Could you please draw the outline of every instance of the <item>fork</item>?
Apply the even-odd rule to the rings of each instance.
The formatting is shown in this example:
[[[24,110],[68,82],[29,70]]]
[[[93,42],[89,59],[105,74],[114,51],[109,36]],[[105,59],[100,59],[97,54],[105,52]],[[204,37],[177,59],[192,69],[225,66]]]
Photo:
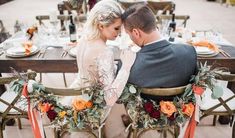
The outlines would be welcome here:
[[[61,55],[61,57],[65,57],[68,53],[68,51],[64,49]]]
[[[39,57],[44,58],[45,53],[47,48],[42,48],[44,49],[41,49],[37,57],[39,58],[41,58]]]
[[[0,57],[3,53],[4,55],[4,50],[0,51]]]
[[[61,57],[64,57],[68,54],[69,50],[70,50],[74,47],[72,46],[67,46],[63,48],[63,53],[62,51]]]
[[[224,51],[225,50],[219,49],[219,52],[225,57],[231,57],[231,55]]]

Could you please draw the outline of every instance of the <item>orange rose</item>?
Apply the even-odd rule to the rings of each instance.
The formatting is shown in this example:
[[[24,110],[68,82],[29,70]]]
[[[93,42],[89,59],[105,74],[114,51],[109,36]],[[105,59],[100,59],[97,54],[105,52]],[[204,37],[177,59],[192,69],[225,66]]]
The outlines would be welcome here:
[[[51,104],[47,103],[42,103],[44,104],[40,103],[38,105],[39,110],[44,113],[48,112],[51,108]]]
[[[193,84],[192,88],[194,92],[195,93],[199,95],[203,95],[202,94],[204,91],[205,90],[201,87],[194,85]]]
[[[175,111],[176,113],[176,108],[174,104],[172,103],[174,102],[166,101],[161,101],[160,104],[160,109],[163,113],[167,114],[167,117],[170,117]]]
[[[91,108],[93,105],[94,104],[90,101],[89,101],[87,102],[86,103],[86,108]]]
[[[75,99],[72,103],[73,108],[78,111],[82,110],[86,108],[86,101],[85,101],[81,99]]]
[[[191,103],[187,103],[189,104],[184,104],[182,110],[183,113],[190,117],[191,117],[194,111],[194,105]]]

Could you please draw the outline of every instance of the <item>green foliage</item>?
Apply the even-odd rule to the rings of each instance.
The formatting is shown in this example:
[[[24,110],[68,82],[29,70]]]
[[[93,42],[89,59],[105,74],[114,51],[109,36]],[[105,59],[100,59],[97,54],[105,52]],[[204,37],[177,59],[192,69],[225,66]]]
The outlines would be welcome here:
[[[206,64],[200,64],[199,72],[195,75],[193,75],[183,94],[180,96],[173,99],[172,103],[176,109],[170,117],[161,111],[161,107],[158,101],[146,101],[140,97],[141,88],[131,84],[127,84],[123,91],[123,92],[118,101],[118,103],[123,103],[126,107],[128,113],[132,120],[135,127],[153,128],[158,127],[162,127],[176,123],[183,123],[191,117],[186,115],[182,106],[190,103],[195,104],[196,101],[194,95],[196,90],[193,87],[206,89],[207,88],[212,89],[212,98],[218,98],[222,96],[223,92],[221,87],[215,85],[216,79],[215,79],[218,75],[217,71],[221,71],[221,68],[215,68],[213,69],[205,63]],[[104,99],[104,95],[103,84],[96,82],[90,87],[84,90],[90,97],[93,104],[92,108],[88,108],[80,111],[75,111],[72,106],[68,106],[62,105],[59,101],[60,97],[47,92],[45,88],[42,84],[36,83],[33,84],[33,91],[29,93],[29,97],[30,101],[35,108],[38,109],[38,106],[43,103],[49,103],[53,108],[49,109],[57,113],[55,118],[51,120],[52,126],[58,129],[67,128],[73,131],[74,130],[88,128],[93,129],[98,129],[102,122],[101,121],[106,113],[106,104]],[[23,87],[26,83],[25,79],[20,79],[13,82],[12,83],[11,89],[18,93],[22,92]],[[147,102],[151,103],[155,111],[160,112],[154,115],[146,111],[146,107],[144,106]],[[65,111],[66,115],[60,115]]]
[[[136,127],[141,128],[147,128],[164,127],[164,126],[173,124],[178,123],[183,123],[189,119],[190,119],[190,116],[186,115],[183,111],[183,105],[191,103],[195,105],[196,101],[193,87],[197,87],[205,90],[207,88],[211,89],[213,91],[212,96],[214,98],[218,98],[222,96],[223,95],[222,88],[218,86],[214,85],[216,84],[216,78],[218,74],[217,72],[222,70],[220,69],[222,68],[216,68],[212,69],[212,67],[207,65],[207,63],[203,64],[200,64],[200,66],[197,74],[192,76],[190,80],[190,84],[187,85],[185,90],[183,94],[179,97],[176,96],[172,101],[175,107],[176,107],[176,111],[170,118],[160,110],[161,106],[160,108],[159,102],[151,100],[150,102],[153,104],[154,110],[156,110],[160,112],[160,117],[151,117],[151,113],[147,112],[143,105],[150,101],[147,101],[141,98],[140,93],[141,93],[141,89],[136,86],[131,84],[127,84],[120,98],[119,97],[119,102],[125,104],[126,106],[127,112],[131,118],[133,122],[133,124],[136,124]]]

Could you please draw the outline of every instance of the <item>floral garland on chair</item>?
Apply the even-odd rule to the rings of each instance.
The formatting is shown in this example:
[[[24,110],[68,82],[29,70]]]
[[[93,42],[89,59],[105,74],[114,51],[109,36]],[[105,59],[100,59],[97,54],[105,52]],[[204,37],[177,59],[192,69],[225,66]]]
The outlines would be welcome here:
[[[124,91],[119,99],[119,103],[122,103],[126,105],[127,112],[130,117],[132,121],[133,126],[139,128],[156,128],[163,127],[168,125],[177,124],[181,124],[190,119],[195,109],[196,100],[195,95],[200,95],[204,92],[206,88],[212,89],[212,98],[216,99],[220,97],[222,90],[220,86],[216,86],[216,80],[215,78],[219,76],[218,71],[224,70],[224,68],[213,68],[205,63],[204,65],[200,64],[197,75],[194,75],[191,77],[190,84],[187,85],[185,91],[181,96],[177,96],[173,98],[173,101],[158,101],[158,102],[151,100],[148,101],[142,98],[141,98],[140,94],[142,90],[134,85],[128,83]]]
[[[48,118],[49,118],[51,122],[51,126],[58,129],[67,128],[71,130],[77,130],[77,129],[81,130],[85,129],[96,130],[101,126],[101,120],[105,115],[105,108],[106,102],[105,104],[104,96],[103,87],[101,83],[96,83],[92,86],[88,88],[83,89],[83,93],[89,95],[87,100],[79,98],[74,98],[71,106],[67,106],[63,105],[59,102],[61,97],[59,97],[48,92],[43,85],[36,82],[37,81],[30,80],[26,81],[26,80],[21,79],[13,82],[11,88],[16,92],[22,92],[23,87],[27,82],[28,90],[28,97],[32,105],[33,103],[33,108],[37,109],[41,114],[46,114]]]
[[[128,114],[137,127],[151,128],[162,127],[176,123],[182,123],[189,119],[194,111],[195,102],[196,102],[194,94],[195,93],[200,95],[204,92],[205,88],[210,88],[213,92],[211,97],[218,98],[218,92],[219,86],[215,86],[215,78],[218,74],[216,72],[222,69],[218,68],[213,69],[205,64],[203,65],[201,64],[197,75],[192,76],[192,79],[190,80],[191,84],[187,85],[184,93],[179,97],[175,97],[173,101],[161,101],[158,103],[155,101],[149,101],[145,100],[140,97],[141,89],[131,84],[127,84],[123,91],[121,96],[118,101],[118,102],[126,105]],[[34,108],[41,112],[42,114],[46,114],[51,121],[51,125],[57,129],[68,128],[73,130],[76,129],[80,129],[81,130],[87,128],[94,130],[98,129],[101,125],[101,118],[105,116],[105,108],[106,104],[104,98],[103,84],[99,82],[94,83],[94,85],[90,87],[83,90],[83,92],[88,94],[90,98],[88,100],[80,99],[79,98],[74,100],[71,106],[67,106],[63,105],[59,102],[60,97],[59,97],[48,92],[43,85],[31,80],[20,79],[13,82],[11,88],[16,92],[22,92],[23,87],[27,82],[28,90],[28,96]]]

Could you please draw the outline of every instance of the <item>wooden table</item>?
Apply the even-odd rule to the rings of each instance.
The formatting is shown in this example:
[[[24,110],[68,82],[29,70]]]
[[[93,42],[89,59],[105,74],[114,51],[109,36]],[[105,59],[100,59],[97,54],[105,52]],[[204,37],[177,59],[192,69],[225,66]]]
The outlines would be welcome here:
[[[12,67],[15,69],[20,72],[25,71],[27,71],[27,69],[31,69],[39,73],[57,73],[61,72],[66,73],[74,73],[78,72],[76,61],[76,58],[73,57],[69,55],[61,59],[61,55],[63,51],[62,48],[53,48],[51,49],[47,49],[44,58],[38,58],[37,56],[38,54],[35,55],[30,57],[22,58],[14,58],[6,57],[4,54],[0,56],[0,73],[7,73],[11,72],[10,68],[8,67]],[[212,65],[223,67],[227,67],[231,73],[235,73],[235,47],[231,46],[222,46],[223,51],[224,50],[232,56],[229,58],[224,57],[220,54],[214,57],[206,58],[198,58],[198,61],[203,63],[207,62],[209,66],[210,65],[214,64]],[[235,84],[229,84],[229,87],[235,91]]]
[[[9,66],[15,68],[18,72],[25,71],[28,69],[31,69],[37,72],[51,73],[55,73],[62,72],[71,73],[78,72],[76,61],[76,58],[73,57],[69,55],[61,59],[61,55],[63,51],[62,48],[53,48],[51,49],[47,49],[44,58],[38,58],[37,56],[38,54],[35,55],[30,57],[22,58],[16,58],[6,57],[4,54],[0,56],[0,73],[9,73],[10,71]],[[235,47],[231,46],[222,46],[223,51],[224,50],[232,56],[229,58],[224,57],[220,54],[214,57],[206,58],[198,58],[198,61],[203,63],[206,62],[210,65],[214,64],[214,65],[223,67],[227,67],[231,73],[235,73]]]
[[[20,58],[15,58],[7,57],[4,55],[0,56],[0,73],[6,73],[10,72],[10,68],[8,67],[12,67],[15,69],[20,72],[25,71],[27,71],[27,69],[31,69],[39,73],[41,72],[44,73],[55,73],[62,72],[71,73],[78,72],[76,61],[76,58],[73,57],[67,54],[67,56],[63,58],[61,58],[61,53],[62,55],[63,49],[61,48],[48,48],[46,51],[44,58],[39,58],[37,57],[39,53],[30,57]]]

